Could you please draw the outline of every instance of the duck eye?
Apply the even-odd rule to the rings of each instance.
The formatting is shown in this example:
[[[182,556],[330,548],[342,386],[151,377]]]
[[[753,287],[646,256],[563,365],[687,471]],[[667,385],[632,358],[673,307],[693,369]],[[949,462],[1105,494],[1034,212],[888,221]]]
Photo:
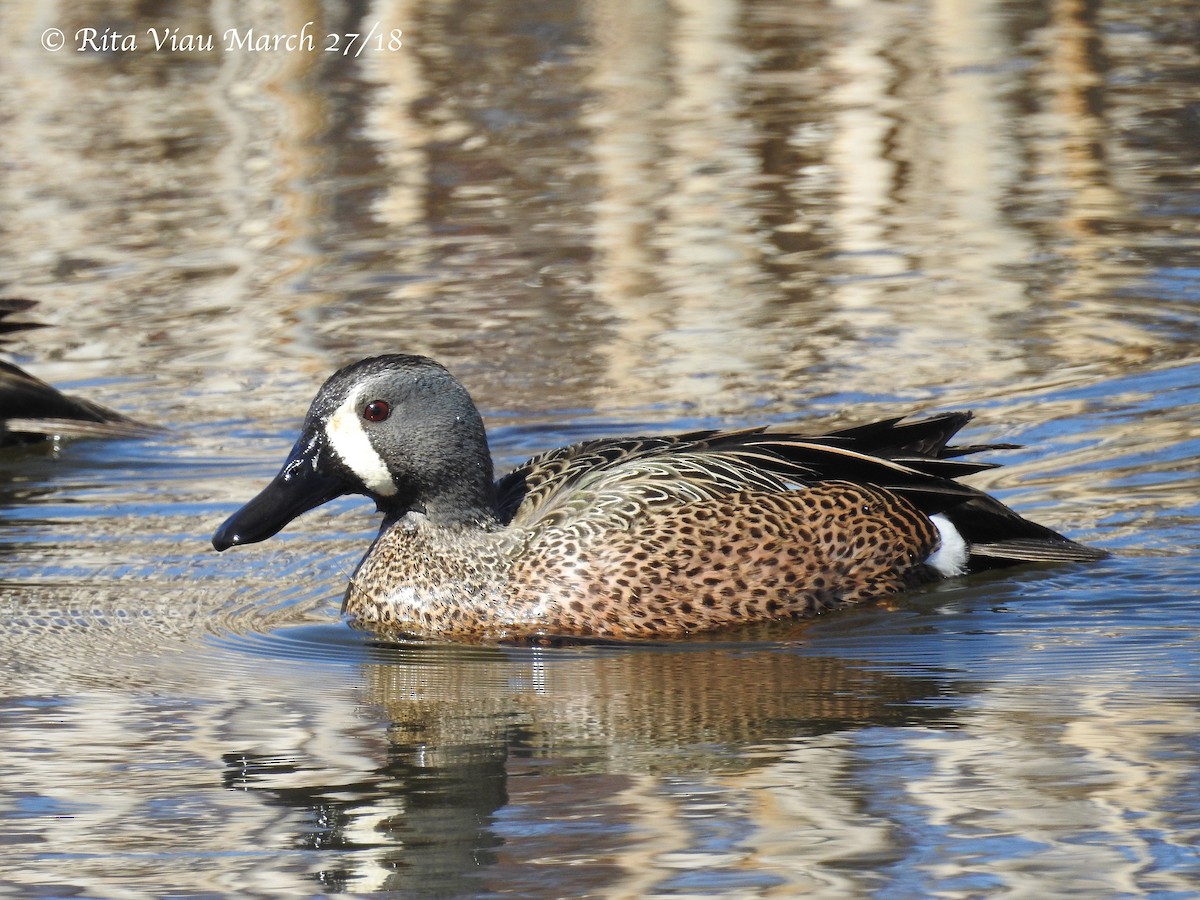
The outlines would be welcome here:
[[[385,420],[389,417],[391,410],[390,404],[383,400],[374,400],[367,404],[363,410],[362,417],[369,422],[380,422]]]

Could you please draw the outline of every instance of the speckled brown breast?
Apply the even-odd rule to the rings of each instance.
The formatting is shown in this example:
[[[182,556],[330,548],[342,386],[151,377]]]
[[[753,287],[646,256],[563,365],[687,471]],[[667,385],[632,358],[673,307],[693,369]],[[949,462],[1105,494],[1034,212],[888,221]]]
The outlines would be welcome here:
[[[436,529],[399,525],[382,535],[352,580],[344,608],[361,626],[384,632],[411,632],[454,640],[500,639],[537,634],[633,638],[666,637],[742,623],[807,615],[904,590],[930,577],[923,563],[938,543],[936,528],[906,500],[880,489],[842,482],[829,482],[786,493],[747,491],[646,512],[627,528],[601,532],[564,526],[451,536]]]

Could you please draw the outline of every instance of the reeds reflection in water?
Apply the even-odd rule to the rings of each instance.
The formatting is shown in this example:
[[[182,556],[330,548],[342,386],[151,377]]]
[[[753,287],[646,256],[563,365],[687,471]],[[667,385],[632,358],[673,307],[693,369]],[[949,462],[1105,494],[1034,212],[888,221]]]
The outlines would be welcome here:
[[[16,893],[274,895],[395,890],[413,896],[716,896],[1195,893],[1195,645],[1199,250],[1195,92],[1200,59],[1192,4],[1001,0],[946,2],[413,3],[101,4],[9,2],[0,7],[0,110],[4,117],[0,286],[49,327],[13,335],[12,360],[55,385],[169,430],[151,441],[66,444],[0,458],[0,751],[3,890]],[[975,408],[970,440],[1024,443],[974,481],[1039,521],[1117,552],[1105,564],[969,579],[817,621],[675,645],[515,650],[385,645],[350,630],[338,618],[339,593],[376,524],[353,500],[303,517],[269,545],[217,559],[207,535],[278,467],[316,386],[342,362],[394,350],[435,355],[472,388],[502,465],[582,437],[791,421],[821,427],[926,409]],[[46,28],[294,33],[310,22],[315,34],[404,30],[399,51],[355,54],[44,50]]]

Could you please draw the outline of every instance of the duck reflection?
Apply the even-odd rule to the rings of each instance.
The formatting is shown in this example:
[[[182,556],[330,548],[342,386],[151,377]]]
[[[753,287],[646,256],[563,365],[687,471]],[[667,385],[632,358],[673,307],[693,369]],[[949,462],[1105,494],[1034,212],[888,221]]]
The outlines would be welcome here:
[[[671,779],[741,779],[787,759],[800,746],[872,725],[947,724],[947,681],[924,669],[920,674],[884,672],[852,660],[806,656],[797,646],[695,645],[579,649],[560,651],[449,648],[437,646],[378,647],[365,667],[361,701],[380,722],[379,766],[336,785],[323,784],[321,770],[306,770],[294,760],[235,753],[226,755],[226,787],[266,793],[274,804],[303,814],[308,830],[298,839],[307,849],[336,851],[315,876],[329,890],[410,890],[420,886],[449,895],[529,878],[529,859],[585,859],[576,872],[579,885],[598,887],[636,879],[647,833],[668,834],[679,809],[663,792]],[[845,755],[821,756],[831,768],[807,786],[813,803],[828,810],[845,807],[845,798],[819,796],[846,790],[836,771]]]

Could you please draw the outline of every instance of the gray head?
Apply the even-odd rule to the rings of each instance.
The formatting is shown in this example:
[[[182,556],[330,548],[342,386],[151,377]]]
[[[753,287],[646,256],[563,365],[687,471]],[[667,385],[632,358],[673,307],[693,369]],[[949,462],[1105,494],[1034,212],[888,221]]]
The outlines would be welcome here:
[[[303,512],[343,494],[354,493],[370,496],[390,520],[416,510],[445,525],[491,522],[496,515],[492,465],[482,421],[467,391],[443,366],[427,358],[413,355],[389,355],[365,359],[339,370],[325,382],[310,407],[301,434],[285,464],[271,484],[220,527],[212,540],[217,550],[270,537]]]

